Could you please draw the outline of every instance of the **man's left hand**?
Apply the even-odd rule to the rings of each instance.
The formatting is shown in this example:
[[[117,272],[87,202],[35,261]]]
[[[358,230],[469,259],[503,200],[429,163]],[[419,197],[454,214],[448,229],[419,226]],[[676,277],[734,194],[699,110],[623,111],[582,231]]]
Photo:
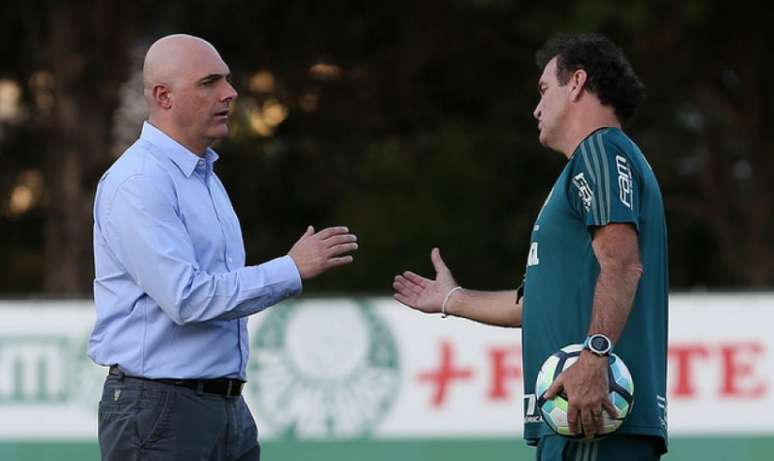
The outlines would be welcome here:
[[[563,390],[568,400],[567,418],[570,431],[575,434],[583,432],[586,438],[590,439],[601,432],[603,427],[603,411],[606,411],[612,419],[618,416],[615,408],[609,400],[608,363],[608,358],[597,356],[588,351],[583,351],[576,363],[563,371],[549,388],[544,395],[546,399],[552,399]]]

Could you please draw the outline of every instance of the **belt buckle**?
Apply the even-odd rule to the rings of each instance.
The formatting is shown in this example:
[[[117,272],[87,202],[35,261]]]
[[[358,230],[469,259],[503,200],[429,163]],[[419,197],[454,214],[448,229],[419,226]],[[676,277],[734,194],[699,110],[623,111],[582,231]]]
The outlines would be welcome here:
[[[230,397],[236,397],[240,395],[244,387],[245,382],[238,380],[231,380],[229,386],[228,393]]]
[[[239,395],[242,388],[243,383],[235,380],[228,379],[228,385],[226,391],[226,395],[225,393],[226,398],[231,398]]]

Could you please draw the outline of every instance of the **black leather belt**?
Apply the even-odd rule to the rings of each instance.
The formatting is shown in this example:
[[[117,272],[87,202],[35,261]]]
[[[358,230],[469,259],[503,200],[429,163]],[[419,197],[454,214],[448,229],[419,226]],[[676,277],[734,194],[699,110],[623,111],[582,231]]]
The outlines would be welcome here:
[[[141,377],[127,375],[116,366],[111,366],[109,370],[110,375],[143,380],[185,387],[198,391],[220,395],[228,398],[240,396],[244,387],[245,382],[241,380],[224,378],[216,379],[197,380],[189,379],[152,379]]]

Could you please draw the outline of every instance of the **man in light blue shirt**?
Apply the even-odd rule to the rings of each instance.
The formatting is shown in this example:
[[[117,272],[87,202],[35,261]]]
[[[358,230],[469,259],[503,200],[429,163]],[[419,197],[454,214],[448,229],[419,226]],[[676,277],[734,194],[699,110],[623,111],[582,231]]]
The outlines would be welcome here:
[[[110,367],[99,408],[99,440],[104,460],[166,460],[170,459],[258,460],[260,455],[255,424],[240,394],[245,380],[248,357],[247,317],[301,291],[302,281],[352,261],[351,251],[357,249],[356,237],[344,227],[328,228],[316,233],[311,225],[285,256],[254,266],[246,266],[243,240],[238,220],[225,189],[212,167],[219,156],[208,146],[228,134],[228,116],[237,93],[231,85],[229,69],[211,44],[193,36],[173,35],[159,40],[148,49],[143,68],[145,97],[150,111],[139,138],[111,167],[99,181],[94,206],[95,302],[98,316],[89,343],[88,355],[98,364]]]

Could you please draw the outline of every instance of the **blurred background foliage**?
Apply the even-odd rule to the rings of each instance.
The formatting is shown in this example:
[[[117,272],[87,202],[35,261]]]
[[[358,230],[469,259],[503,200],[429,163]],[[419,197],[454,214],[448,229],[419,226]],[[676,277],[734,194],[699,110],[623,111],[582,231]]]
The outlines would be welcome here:
[[[532,221],[564,163],[563,156],[540,147],[532,113],[538,100],[534,52],[548,38],[558,32],[596,31],[607,34],[625,50],[648,90],[649,99],[627,131],[640,144],[660,179],[668,213],[672,286],[677,289],[770,288],[774,279],[774,140],[770,14],[758,3],[707,1],[535,1],[477,0],[365,2],[351,1],[186,1],[152,2],[8,0],[0,8],[0,295],[89,296],[93,274],[91,247],[91,208],[95,185],[103,172],[136,137],[144,116],[139,72],[144,51],[158,37],[178,31],[202,36],[215,45],[231,68],[239,95],[230,137],[215,146],[221,155],[217,168],[241,219],[249,263],[254,264],[284,254],[307,226],[347,225],[361,237],[355,264],[307,283],[306,292],[388,293],[393,275],[407,268],[430,275],[429,250],[438,245],[461,285],[484,289],[513,288],[522,276]]]

